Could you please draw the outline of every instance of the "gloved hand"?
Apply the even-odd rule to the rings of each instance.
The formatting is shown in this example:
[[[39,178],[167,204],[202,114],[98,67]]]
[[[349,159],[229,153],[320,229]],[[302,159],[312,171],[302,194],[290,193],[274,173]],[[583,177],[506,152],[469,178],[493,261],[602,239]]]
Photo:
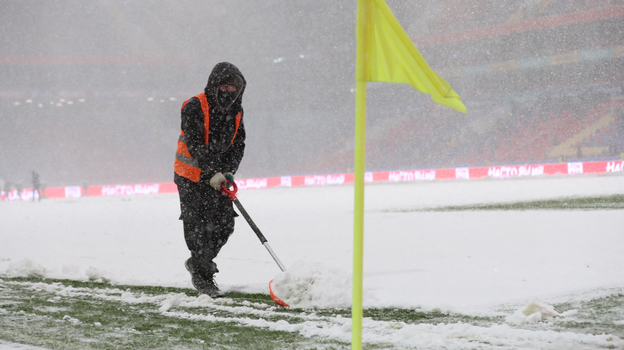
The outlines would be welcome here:
[[[232,173],[228,172],[229,173],[225,173],[224,176],[226,179],[230,181],[230,183],[227,183],[226,186],[228,188],[230,188],[234,182],[234,177]]]
[[[220,172],[217,172],[210,180],[210,186],[214,188],[215,190],[219,191],[221,190],[221,186],[226,183],[226,179],[224,175]]]

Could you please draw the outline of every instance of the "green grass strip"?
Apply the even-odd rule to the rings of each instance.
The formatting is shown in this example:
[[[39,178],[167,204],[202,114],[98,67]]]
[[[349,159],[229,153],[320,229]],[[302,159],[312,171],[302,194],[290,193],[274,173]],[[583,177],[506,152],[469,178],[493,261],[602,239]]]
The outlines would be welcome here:
[[[386,210],[383,212],[426,212],[431,211],[440,212],[463,211],[516,211],[539,210],[624,210],[624,194],[617,194],[617,195],[590,197],[573,197],[556,199],[506,203],[481,204],[454,206],[448,206],[428,208],[404,209],[392,209]]]
[[[226,293],[226,298],[203,302],[192,289],[146,286],[111,285],[106,283],[32,278],[13,278],[3,277],[0,281],[0,339],[7,341],[44,347],[50,349],[350,349],[349,343],[317,337],[305,337],[296,331],[277,331],[257,324],[277,324],[284,321],[291,325],[307,323],[322,327],[340,325],[341,320],[350,319],[351,309],[295,309],[279,307],[266,294]],[[573,301],[553,305],[559,312],[577,308],[578,316],[571,318],[556,318],[544,323],[513,326],[516,328],[599,334],[614,334],[624,339],[624,295],[621,289],[608,292],[606,296],[586,301]],[[365,308],[363,317],[382,322],[413,324],[449,324],[460,323],[483,327],[505,323],[505,315],[511,315],[517,306],[505,306],[488,316],[471,316],[454,313],[408,308]],[[392,344],[365,344],[364,349],[393,348]],[[163,310],[163,306],[176,298],[182,301]]]
[[[233,321],[210,321],[172,317],[179,308],[173,308],[167,312],[159,311],[160,304],[151,302],[141,303],[129,303],[114,299],[127,292],[139,296],[160,297],[164,300],[166,296],[181,293],[190,297],[198,295],[196,291],[188,289],[141,286],[115,286],[103,283],[27,278],[4,278],[0,286],[0,339],[7,341],[44,347],[51,349],[318,349],[347,349],[348,345],[340,342],[306,338],[296,333],[276,331],[239,324],[235,319],[254,317],[243,312],[229,313],[213,309],[185,308],[181,311],[221,317],[232,317]],[[275,305],[269,296],[258,294],[228,293],[224,300],[232,299],[234,306],[250,305],[249,309],[265,310],[263,303],[270,303],[270,308]]]

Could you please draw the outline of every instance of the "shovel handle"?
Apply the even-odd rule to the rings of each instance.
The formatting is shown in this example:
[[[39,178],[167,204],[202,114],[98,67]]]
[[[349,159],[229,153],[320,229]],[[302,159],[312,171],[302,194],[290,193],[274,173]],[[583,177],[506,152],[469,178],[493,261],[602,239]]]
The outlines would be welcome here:
[[[222,193],[231,199],[239,210],[250,226],[254,232],[278,265],[281,270],[285,272],[285,267],[274,253],[267,240],[253,221],[236,196],[238,188],[235,182],[226,179],[226,184],[223,184],[221,190]],[[227,184],[231,184],[233,189],[231,190],[226,187]]]

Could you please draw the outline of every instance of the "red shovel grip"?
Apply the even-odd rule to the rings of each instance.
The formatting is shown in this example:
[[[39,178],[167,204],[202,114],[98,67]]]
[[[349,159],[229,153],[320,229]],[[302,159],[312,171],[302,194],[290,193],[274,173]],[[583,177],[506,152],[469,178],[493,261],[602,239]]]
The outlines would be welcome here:
[[[236,194],[238,190],[236,183],[229,180],[226,180],[226,182],[227,183],[222,185],[221,192],[232,200],[233,200],[237,199]],[[231,190],[226,187],[226,184],[230,184],[231,184],[233,189]]]

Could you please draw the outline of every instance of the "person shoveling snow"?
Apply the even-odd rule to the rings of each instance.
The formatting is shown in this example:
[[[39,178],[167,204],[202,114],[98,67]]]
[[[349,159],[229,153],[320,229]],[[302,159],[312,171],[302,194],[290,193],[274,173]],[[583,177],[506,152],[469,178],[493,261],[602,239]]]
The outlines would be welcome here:
[[[185,240],[191,255],[184,265],[191,275],[192,285],[202,294],[206,294],[212,297],[220,297],[224,294],[217,286],[214,275],[219,271],[214,260],[234,231],[235,215],[231,201],[220,194],[220,189],[228,180],[233,181],[244,153],[246,135],[243,120],[242,95],[247,82],[238,68],[231,63],[221,62],[214,67],[203,92],[185,101],[181,109],[181,133],[178,140],[174,168],[174,181],[178,188],[181,212],[180,218],[183,222]]]

